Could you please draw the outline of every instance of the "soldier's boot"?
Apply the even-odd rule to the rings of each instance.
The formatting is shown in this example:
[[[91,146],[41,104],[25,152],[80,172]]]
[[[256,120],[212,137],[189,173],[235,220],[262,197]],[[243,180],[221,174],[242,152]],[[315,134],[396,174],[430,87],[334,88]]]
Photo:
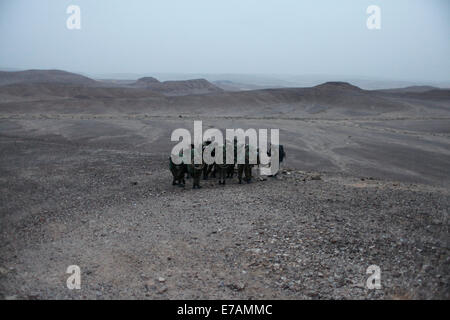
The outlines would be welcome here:
[[[197,188],[199,189],[201,188],[200,183],[200,179],[202,171],[203,170],[195,170],[194,168],[193,176],[194,174],[194,179],[193,188]]]
[[[199,184],[199,181],[196,183],[196,185],[195,185],[197,189],[201,189],[203,187]],[[200,177],[199,177],[200,178]],[[199,180],[200,180],[200,179]]]
[[[219,168],[219,180],[220,184],[225,185],[226,173],[226,168]]]

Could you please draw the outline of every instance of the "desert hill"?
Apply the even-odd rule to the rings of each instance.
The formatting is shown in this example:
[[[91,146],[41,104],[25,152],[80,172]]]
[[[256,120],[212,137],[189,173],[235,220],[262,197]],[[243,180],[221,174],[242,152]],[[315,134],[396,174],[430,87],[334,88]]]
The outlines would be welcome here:
[[[347,82],[331,81],[333,82],[326,82],[322,84],[320,84],[314,87],[314,88],[324,90],[346,90],[363,91],[362,89],[358,87]]]
[[[139,79],[134,83],[130,84],[131,86],[138,87],[148,88],[152,85],[161,83],[160,81],[153,77],[144,77]]]
[[[0,86],[8,85],[12,84],[49,83],[70,84],[86,86],[92,86],[99,85],[98,82],[90,78],[74,73],[64,71],[60,70],[28,70],[24,71],[9,72],[0,71]]]
[[[420,108],[421,112],[435,116],[447,111],[450,98],[450,90],[438,89],[421,92],[406,92],[365,90],[345,82],[328,82],[314,87],[300,88],[282,88],[239,91],[224,91],[214,86],[205,80],[170,81],[160,82],[156,78],[147,77],[126,85],[95,85],[91,86],[63,83],[25,83],[0,86],[0,107],[3,112],[43,112],[54,109],[51,101],[58,104],[58,109],[62,111],[61,98],[68,110],[88,110],[92,113],[106,113],[111,111],[123,113],[150,113],[156,115],[214,115],[245,117],[298,118],[341,118],[385,116],[404,116],[414,109]],[[42,109],[36,106],[42,104]],[[41,101],[47,101],[44,105]]]
[[[395,96],[401,98],[428,99],[443,100],[447,100],[450,95],[450,89],[438,88],[430,86],[410,86],[412,87],[398,88],[382,90],[378,90],[377,92],[385,94],[389,96]]]
[[[379,90],[377,90],[381,92],[400,93],[420,93],[433,90],[440,89],[432,86],[409,86],[407,87],[401,88],[396,88]]]
[[[37,90],[42,90],[47,94],[50,87],[49,85],[42,86],[42,84],[48,84],[60,86],[67,85],[85,87],[91,87],[136,89],[144,89],[169,96],[175,96],[221,92],[224,90],[203,79],[198,79],[179,81],[167,81],[161,82],[155,78],[151,77],[147,77],[141,78],[134,82],[107,80],[97,81],[87,77],[74,73],[58,70],[27,70],[12,72],[0,71],[0,87],[14,85],[26,85],[37,84]],[[102,96],[103,95],[89,90],[94,97]],[[26,95],[28,95],[31,87],[26,87]],[[128,93],[132,95],[136,92],[132,90]],[[126,90],[122,92],[127,96]],[[56,95],[61,96],[58,92]]]
[[[258,85],[253,84],[243,83],[227,80],[217,80],[212,82],[213,84],[222,89],[225,91],[241,91],[256,90],[274,88],[282,88],[283,86]]]
[[[334,82],[307,88],[283,88],[219,93],[200,96],[193,95],[181,97],[174,97],[170,99],[171,105],[184,107],[194,113],[205,111],[203,106],[207,106],[211,110],[225,111],[229,114],[239,114],[263,116],[302,117],[321,116],[326,114],[336,116],[357,116],[376,115],[384,113],[406,110],[408,106],[376,92],[363,90],[349,84]]]
[[[177,96],[193,94],[200,94],[222,92],[223,90],[208,81],[204,79],[198,79],[179,81],[167,81],[161,82],[156,79],[152,77],[145,77],[137,80],[135,83],[131,84],[131,87],[144,88],[167,95]]]
[[[0,86],[0,102],[5,101],[38,100],[71,99],[87,100],[104,99],[130,99],[153,98],[165,99],[162,95],[156,92],[148,90],[136,88],[116,87],[96,87],[59,83],[46,83],[25,83]]]

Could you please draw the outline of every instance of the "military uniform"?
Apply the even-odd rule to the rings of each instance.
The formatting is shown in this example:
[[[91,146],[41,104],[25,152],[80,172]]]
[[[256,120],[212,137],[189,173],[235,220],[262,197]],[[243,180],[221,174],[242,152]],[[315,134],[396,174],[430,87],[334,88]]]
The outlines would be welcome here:
[[[282,145],[278,145],[278,158],[279,164],[278,171],[272,175],[269,175],[269,177],[273,177],[276,176],[281,169],[281,164],[284,160],[286,156],[286,154],[284,150],[284,146]],[[268,155],[271,156],[271,147],[268,152]]]
[[[206,164],[205,162],[203,169],[203,179],[206,180],[207,180],[209,175],[211,174],[211,177],[216,177],[215,167],[214,163],[212,164]],[[204,142],[202,148],[204,152],[204,150],[205,148],[211,144],[211,141],[208,141]],[[214,149],[211,153],[211,156],[214,157],[215,155],[215,151]]]
[[[223,148],[223,163],[221,164],[216,164],[216,171],[218,172],[219,176],[219,184],[225,184],[226,179],[229,175],[230,170],[234,171],[234,163],[232,164],[227,164],[226,161],[226,145],[224,145]]]
[[[173,157],[169,157],[169,168],[173,176],[173,180],[172,185],[179,185],[184,187],[185,183],[185,179],[184,178],[187,171],[187,167],[184,163],[178,164],[173,163],[172,158]],[[183,153],[184,152],[180,151],[179,157],[182,158],[183,154]]]
[[[238,178],[240,185],[242,182],[242,176],[244,173],[244,180],[248,183],[252,182],[251,181],[252,175],[252,170],[253,164],[250,164],[250,149],[249,145],[245,145],[245,164],[239,164],[238,162]]]
[[[191,160],[192,160],[191,164],[188,164],[188,169],[189,173],[193,179],[193,189],[197,188],[201,188],[200,183],[200,178],[205,164],[196,164],[194,163],[195,155],[195,149],[191,147]]]

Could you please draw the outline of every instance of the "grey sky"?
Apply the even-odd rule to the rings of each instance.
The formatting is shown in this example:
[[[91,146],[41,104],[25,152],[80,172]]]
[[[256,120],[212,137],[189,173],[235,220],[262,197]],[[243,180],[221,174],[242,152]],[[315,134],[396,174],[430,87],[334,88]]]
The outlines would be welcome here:
[[[323,74],[348,75],[393,79],[433,81],[450,81],[450,0],[317,0],[311,1],[289,0],[71,0],[0,0],[0,67],[19,68],[59,69],[89,73],[148,73],[155,72],[198,73]],[[368,30],[366,9],[370,4],[381,6],[382,30]],[[71,3],[81,7],[81,30],[68,30],[66,9]]]

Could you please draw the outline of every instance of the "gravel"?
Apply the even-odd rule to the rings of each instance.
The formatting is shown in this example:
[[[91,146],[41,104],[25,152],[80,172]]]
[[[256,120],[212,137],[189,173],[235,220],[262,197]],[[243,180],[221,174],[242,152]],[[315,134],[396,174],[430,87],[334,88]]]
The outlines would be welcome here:
[[[307,299],[449,299],[449,190],[445,188],[327,172],[307,172],[289,168],[274,178],[254,179],[254,183],[239,185],[236,178],[222,187],[214,180],[202,181],[203,189],[191,190],[192,179],[182,188],[172,185],[165,155],[143,156],[137,153],[85,148],[75,145],[40,144],[32,142],[4,144],[4,150],[17,156],[16,160],[2,156],[0,227],[0,297],[6,299]],[[381,271],[381,289],[371,290],[366,287],[366,270],[371,265],[378,265]],[[66,286],[68,265],[78,265],[81,270],[81,290],[69,290]]]

